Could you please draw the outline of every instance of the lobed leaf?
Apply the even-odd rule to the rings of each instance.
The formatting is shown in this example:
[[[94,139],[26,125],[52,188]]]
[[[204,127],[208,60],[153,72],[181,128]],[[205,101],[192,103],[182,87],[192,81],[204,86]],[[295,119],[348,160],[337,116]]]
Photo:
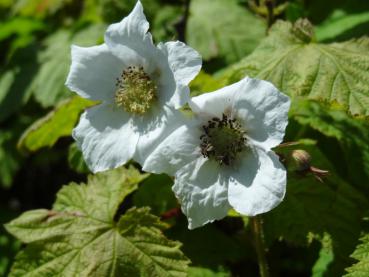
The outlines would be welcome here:
[[[356,249],[351,256],[353,258],[357,260],[355,264],[345,270],[349,273],[344,276],[347,277],[365,277],[369,275],[369,234],[365,234],[361,239],[361,244],[358,245]]]
[[[88,185],[71,183],[60,190],[52,210],[36,210],[27,212],[6,225],[7,230],[23,242],[28,243],[27,247],[18,254],[9,276],[178,276],[186,276],[188,261],[179,249],[180,244],[164,237],[160,230],[166,226],[155,216],[150,214],[148,208],[131,208],[116,222],[117,211],[122,201],[137,188],[137,184],[145,178],[147,174],[141,174],[134,168],[127,169],[122,168],[112,171],[90,176],[88,180]]]
[[[313,31],[311,25],[305,21],[299,21],[293,25],[288,22],[279,21],[270,29],[270,35],[264,39],[253,53],[228,70],[228,83],[233,82],[242,78],[246,75],[270,81],[282,91],[294,97],[301,96],[305,98],[318,100],[342,106],[352,114],[369,116],[369,38],[365,37],[340,43],[322,44],[313,42]]]

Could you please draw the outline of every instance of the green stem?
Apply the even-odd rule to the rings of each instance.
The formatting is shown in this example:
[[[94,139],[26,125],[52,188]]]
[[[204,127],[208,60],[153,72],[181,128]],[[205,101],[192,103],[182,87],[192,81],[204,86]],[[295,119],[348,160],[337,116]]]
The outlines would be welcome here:
[[[263,277],[269,277],[269,269],[266,257],[266,254],[267,250],[265,244],[264,235],[261,216],[256,216],[254,217],[250,217],[251,227],[254,238],[254,244],[257,254],[259,268],[260,276]]]

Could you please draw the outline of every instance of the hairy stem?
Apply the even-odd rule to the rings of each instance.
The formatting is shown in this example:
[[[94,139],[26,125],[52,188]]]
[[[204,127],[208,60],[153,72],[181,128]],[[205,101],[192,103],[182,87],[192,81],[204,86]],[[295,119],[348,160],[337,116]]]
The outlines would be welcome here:
[[[254,243],[255,249],[257,253],[258,262],[260,275],[262,277],[269,277],[269,269],[266,257],[266,254],[267,250],[265,244],[264,235],[261,216],[256,216],[254,217],[250,217],[250,219],[251,227],[254,238]]]

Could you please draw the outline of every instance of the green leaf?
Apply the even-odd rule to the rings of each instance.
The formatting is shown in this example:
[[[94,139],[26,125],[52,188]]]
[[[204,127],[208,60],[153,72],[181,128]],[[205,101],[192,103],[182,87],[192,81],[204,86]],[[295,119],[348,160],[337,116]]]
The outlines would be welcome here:
[[[103,35],[105,27],[102,25],[93,25],[74,34],[62,29],[49,37],[44,42],[45,48],[38,56],[38,61],[41,65],[37,74],[30,85],[28,89],[34,96],[37,101],[44,107],[49,107],[54,105],[62,99],[65,99],[73,94],[64,86],[71,63],[70,57],[71,47],[72,43],[81,46],[91,46],[97,43]]]
[[[278,21],[272,28],[268,37],[264,39],[254,52],[249,56],[228,70],[228,82],[230,83],[240,79],[247,75],[270,81],[282,91],[292,96],[302,96],[309,99],[314,99],[327,102],[331,104],[337,104],[349,110],[351,114],[369,116],[369,39],[365,37],[361,39],[347,41],[342,43],[322,44],[311,42],[313,29],[306,21],[299,21],[293,25],[288,22]]]
[[[202,55],[203,59],[208,60],[212,58],[223,58],[228,63],[234,62],[248,54],[256,47],[265,34],[266,26],[264,22],[249,11],[238,4],[236,0],[196,0],[191,3],[186,36],[188,44],[195,48]]]
[[[177,220],[177,224],[166,231],[166,234],[169,238],[181,241],[183,244],[183,251],[187,257],[189,257],[194,265],[199,265],[210,268],[216,268],[224,264],[234,263],[244,261],[249,249],[246,244],[242,243],[234,237],[224,232],[213,224],[208,224],[200,228],[192,230],[188,230],[187,225],[187,220],[181,221]]]
[[[365,12],[354,14],[348,14],[343,10],[335,10],[331,16],[318,26],[316,28],[316,37],[318,41],[333,39],[338,36],[343,34],[348,31],[364,23],[369,22],[369,12]],[[367,32],[363,32],[364,35]]]
[[[94,105],[94,102],[76,96],[61,103],[51,112],[31,125],[23,134],[18,143],[18,147],[24,150],[35,151],[43,147],[52,147],[60,137],[66,136],[70,136],[73,128],[79,118],[80,113],[86,108]]]
[[[210,92],[219,89],[225,85],[225,80],[220,79],[213,76],[204,72],[205,71],[200,71],[198,75],[196,76],[194,80],[192,80],[190,84],[191,94],[192,97],[195,96],[202,94],[206,92]]]
[[[331,238],[328,234],[324,234],[322,240],[321,238],[322,243],[322,247],[320,251],[319,252],[319,257],[317,261],[315,263],[312,269],[312,277],[324,277],[326,273],[328,270],[329,266],[334,259],[334,255],[332,247],[332,242]]]
[[[0,41],[4,40],[12,36],[12,35],[23,36],[23,37],[28,36],[33,32],[41,30],[45,28],[45,25],[40,21],[32,19],[26,18],[17,17],[9,20],[1,24],[0,29]]]
[[[1,130],[0,133],[0,185],[7,187],[11,186],[13,179],[14,175],[19,168],[19,162],[20,158],[18,153],[13,148],[11,144],[14,140],[12,132],[8,131]]]
[[[0,187],[9,188],[12,184],[17,172],[21,167],[23,163],[24,159],[20,154],[16,147],[16,143],[20,135],[23,131],[25,127],[29,124],[30,118],[21,116],[20,116],[13,120],[12,123],[11,128],[0,128]]]
[[[170,177],[164,174],[159,175],[151,174],[147,179],[143,181],[138,190],[133,197],[133,201],[134,205],[139,207],[146,206],[150,206],[153,213],[157,215],[161,215],[171,209],[175,208],[178,204],[172,190],[173,181]]]
[[[127,169],[121,168],[116,170],[95,175],[88,178],[88,185],[71,183],[60,190],[52,210],[36,210],[27,212],[6,225],[7,230],[28,245],[17,256],[9,276],[148,276],[186,276],[188,261],[179,249],[180,244],[165,238],[160,230],[166,226],[157,217],[149,214],[149,208],[132,208],[119,218],[118,212],[122,201],[137,188],[137,184],[147,177],[133,168]]]
[[[188,272],[188,276],[191,277],[230,277],[232,273],[228,272],[215,272],[212,270],[206,268],[196,267],[190,267]]]
[[[37,64],[34,59],[35,53],[35,48],[31,46],[26,49],[22,49],[19,54],[16,60],[18,61],[13,67],[9,66],[8,70],[1,72],[0,83],[0,122],[1,122],[9,118],[12,114],[20,109],[23,105],[27,103],[31,95],[27,88],[35,74],[37,69]]]
[[[90,172],[88,167],[84,160],[81,150],[78,147],[76,143],[72,143],[69,147],[68,152],[68,161],[70,168],[79,173],[86,173]]]
[[[69,3],[73,1],[69,0],[50,0],[46,1],[42,0],[17,0],[14,5],[13,8],[13,12],[24,16],[31,16],[39,18],[42,18],[48,15],[52,15]]]
[[[339,109],[330,109],[314,101],[296,101],[291,104],[290,114],[293,118],[302,125],[307,125],[316,130],[327,137],[336,139],[340,148],[340,152],[332,153],[338,155],[331,158],[332,161],[340,161],[334,163],[337,173],[349,180],[351,184],[362,190],[366,195],[369,191],[366,183],[361,181],[369,178],[369,121],[350,117],[347,113]],[[332,146],[330,142],[330,147],[326,147],[328,151]]]
[[[369,234],[365,234],[361,239],[361,244],[358,245],[356,249],[351,256],[353,258],[357,260],[358,262],[345,270],[349,273],[344,276],[347,277],[365,277],[369,275],[369,254],[368,256],[369,250]]]
[[[306,175],[301,174],[291,171],[288,172],[288,183],[286,197],[284,201],[275,209],[265,215],[265,228],[268,239],[283,239],[292,244],[301,246],[305,246],[314,239],[322,241],[328,234],[332,241],[332,248],[334,259],[329,265],[327,272],[329,272],[328,276],[340,276],[344,268],[351,262],[348,257],[355,247],[361,228],[361,221],[364,210],[368,208],[368,203],[361,193],[345,182],[336,175],[333,166],[319,150],[316,146],[306,146],[303,148],[308,151],[312,157],[312,166],[330,171],[330,175],[324,179],[324,183],[320,182],[310,174]],[[297,147],[301,148],[301,144]]]
[[[5,228],[3,228],[2,224],[17,215],[14,212],[9,210],[8,207],[1,205],[0,208],[0,224],[1,222],[0,231],[0,250],[1,248],[0,255],[0,276],[7,276],[7,274],[10,269],[12,261],[16,254],[21,248],[21,242],[16,239],[6,232]]]

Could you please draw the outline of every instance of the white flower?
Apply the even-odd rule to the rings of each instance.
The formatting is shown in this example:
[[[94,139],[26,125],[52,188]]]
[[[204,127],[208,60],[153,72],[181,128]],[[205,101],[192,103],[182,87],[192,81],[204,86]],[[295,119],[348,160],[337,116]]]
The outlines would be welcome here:
[[[193,119],[180,127],[164,140],[154,151],[142,166],[144,170],[157,173],[165,172],[176,176],[173,190],[181,203],[183,212],[188,216],[190,230],[226,216],[228,211],[232,207],[241,214],[252,216],[266,212],[277,206],[284,199],[286,183],[286,171],[284,167],[279,161],[278,157],[271,149],[282,142],[288,119],[288,112],[290,104],[289,98],[280,92],[269,82],[248,78],[214,92],[201,95],[192,99],[190,105],[195,115]]]
[[[79,124],[73,131],[73,136],[82,150],[85,160],[92,171],[96,172],[114,168],[126,163],[132,157],[142,163],[158,143],[161,137],[165,136],[180,124],[181,117],[177,109],[186,103],[189,99],[189,89],[187,85],[197,74],[201,67],[201,58],[197,52],[180,41],[164,43],[159,43],[157,47],[153,44],[152,37],[148,32],[149,24],[145,17],[141,3],[138,1],[132,12],[120,22],[109,26],[104,36],[105,44],[85,48],[72,45],[72,62],[66,85],[82,97],[102,102],[98,105],[89,109],[81,116]]]

